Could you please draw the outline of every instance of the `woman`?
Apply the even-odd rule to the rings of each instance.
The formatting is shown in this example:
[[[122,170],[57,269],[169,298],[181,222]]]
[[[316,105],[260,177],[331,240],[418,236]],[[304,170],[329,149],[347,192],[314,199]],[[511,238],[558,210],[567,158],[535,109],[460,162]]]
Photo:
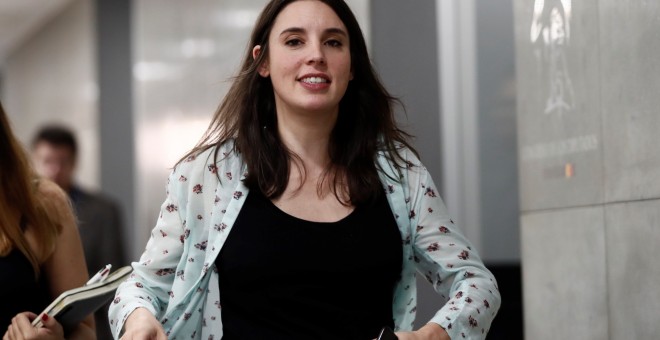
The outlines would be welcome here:
[[[0,180],[0,273],[0,302],[0,322],[5,332],[2,340],[19,339],[64,339],[65,334],[68,339],[96,339],[92,317],[86,318],[76,329],[65,331],[55,319],[45,314],[38,316],[35,312],[40,312],[55,298],[65,291],[83,285],[88,275],[72,209],[65,193],[53,182],[37,178],[29,165],[26,154],[12,133],[7,116],[0,104]],[[40,328],[33,328],[30,322],[40,316],[44,326]]]
[[[178,163],[169,180],[167,198],[141,261],[134,264],[135,276],[120,287],[109,312],[113,331],[124,339],[166,338],[235,339],[374,339],[383,325],[395,328],[400,339],[484,338],[501,301],[493,278],[450,219],[429,175],[406,140],[407,135],[396,127],[392,105],[394,101],[380,84],[371,66],[362,32],[349,8],[342,0],[273,0],[265,7],[252,33],[249,54],[200,144]],[[416,306],[415,271],[422,272],[448,302],[421,328],[412,332]]]

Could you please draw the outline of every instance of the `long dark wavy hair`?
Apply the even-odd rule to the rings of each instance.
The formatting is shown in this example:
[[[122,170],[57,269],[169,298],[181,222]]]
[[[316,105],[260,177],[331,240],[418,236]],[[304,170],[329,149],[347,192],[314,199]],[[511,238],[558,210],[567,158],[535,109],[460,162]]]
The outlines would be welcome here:
[[[346,205],[358,205],[372,201],[382,189],[377,170],[376,157],[379,151],[385,151],[398,167],[403,167],[403,162],[397,151],[402,145],[417,153],[408,141],[412,137],[398,127],[395,120],[394,108],[396,104],[402,105],[398,99],[389,94],[382,84],[372,66],[365,41],[357,20],[344,0],[318,0],[332,8],[348,30],[353,78],[339,104],[338,118],[331,133],[328,151],[331,163],[323,178],[332,178],[332,191],[339,201]],[[240,152],[247,165],[248,173],[245,184],[252,189],[257,188],[271,199],[279,197],[287,187],[290,167],[298,157],[287,149],[278,135],[274,92],[270,78],[261,77],[257,70],[269,54],[269,35],[279,13],[288,5],[297,0],[272,0],[264,8],[255,25],[239,73],[235,78],[232,85],[213,117],[209,127],[200,141],[182,160],[214,146],[218,146],[233,138],[236,151]],[[254,59],[251,50],[257,45],[261,46],[261,53]],[[339,197],[348,190],[348,201]],[[215,161],[218,157],[216,148]]]

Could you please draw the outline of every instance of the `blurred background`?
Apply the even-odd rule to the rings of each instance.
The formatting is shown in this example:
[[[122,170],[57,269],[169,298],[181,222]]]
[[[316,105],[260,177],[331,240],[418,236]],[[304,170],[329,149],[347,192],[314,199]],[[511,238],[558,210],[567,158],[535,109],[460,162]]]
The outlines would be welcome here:
[[[143,250],[164,198],[166,178],[173,163],[198,141],[226,90],[245,50],[251,27],[266,0],[132,0],[1,0],[0,5],[0,96],[18,135],[27,144],[35,131],[44,123],[59,122],[74,128],[81,145],[76,181],[117,199],[122,206],[128,259],[137,259]],[[362,25],[375,66],[390,91],[404,101],[406,112],[401,112],[400,121],[416,137],[415,144],[441,191],[452,215],[480,252],[488,267],[496,274],[505,300],[490,338],[522,338],[522,316],[516,145],[513,1],[389,1],[347,0]],[[432,316],[439,302],[430,285],[420,281],[419,325]]]
[[[655,339],[660,332],[660,313],[653,307],[659,303],[660,268],[654,260],[660,240],[660,120],[658,91],[660,87],[660,9],[657,1],[618,0],[434,0],[348,0],[362,25],[375,66],[389,90],[406,104],[399,119],[416,138],[414,142],[452,214],[498,280],[504,302],[488,339]],[[165,183],[171,166],[198,141],[226,90],[244,52],[251,27],[266,0],[0,0],[0,97],[17,134],[26,145],[40,125],[57,121],[73,128],[81,145],[76,181],[119,200],[122,209],[127,257],[136,260],[142,252],[165,196]],[[438,300],[427,283],[420,282],[419,326],[432,315]]]

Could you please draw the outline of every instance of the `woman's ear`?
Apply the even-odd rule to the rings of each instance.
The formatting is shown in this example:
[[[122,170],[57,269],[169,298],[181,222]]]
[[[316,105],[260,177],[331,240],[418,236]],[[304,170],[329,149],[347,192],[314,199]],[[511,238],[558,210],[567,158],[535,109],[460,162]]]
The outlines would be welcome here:
[[[258,67],[258,72],[261,76],[265,78],[269,76],[269,73],[267,60],[264,60]],[[253,49],[252,51],[252,55],[254,60],[257,60],[262,51],[261,47],[260,45],[256,45]]]

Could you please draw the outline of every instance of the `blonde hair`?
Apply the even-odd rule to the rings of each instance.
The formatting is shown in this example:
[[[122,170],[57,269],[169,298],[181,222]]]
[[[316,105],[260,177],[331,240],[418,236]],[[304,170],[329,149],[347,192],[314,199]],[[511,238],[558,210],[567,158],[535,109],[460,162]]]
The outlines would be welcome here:
[[[5,112],[0,103],[0,165],[0,219],[0,256],[6,256],[14,249],[21,251],[31,263],[37,277],[40,272],[40,264],[54,251],[56,240],[62,228],[58,221],[58,212],[52,202],[48,202],[53,199],[40,194],[39,181],[30,164],[25,150],[13,134]],[[29,226],[34,232],[36,249],[32,249],[25,235],[25,226]]]

